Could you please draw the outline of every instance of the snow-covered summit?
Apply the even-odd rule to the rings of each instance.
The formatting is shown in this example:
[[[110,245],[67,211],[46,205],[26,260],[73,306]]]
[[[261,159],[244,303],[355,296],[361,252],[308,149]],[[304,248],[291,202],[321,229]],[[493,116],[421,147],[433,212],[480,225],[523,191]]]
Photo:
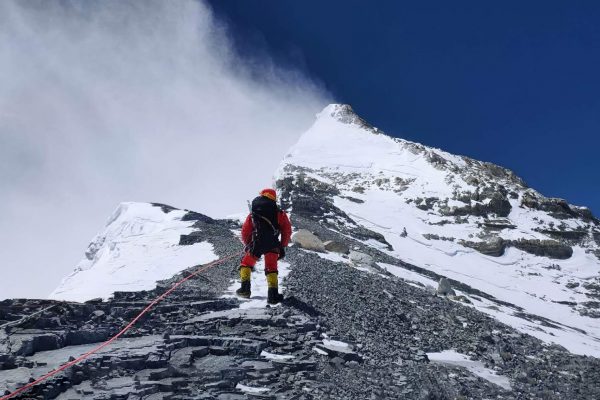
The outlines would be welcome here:
[[[83,301],[95,298],[108,298],[113,292],[122,290],[129,291],[154,289],[158,280],[166,279],[181,271],[194,265],[212,261],[217,258],[210,243],[203,242],[185,246],[179,246],[180,236],[191,233],[193,221],[181,220],[188,212],[157,204],[127,202],[119,205],[107,221],[105,228],[93,239],[85,253],[85,257],[51,294],[49,298],[62,300]]]
[[[600,298],[600,223],[587,208],[574,206],[561,199],[547,198],[528,186],[509,169],[386,135],[356,115],[348,105],[328,105],[318,116],[312,127],[302,135],[283,160],[275,176],[283,201],[295,214],[317,219],[327,227],[356,238],[401,260],[463,283],[515,307],[506,309],[473,299],[473,304],[487,313],[545,340],[571,343],[569,348],[574,351],[600,353],[600,339],[574,339],[563,330],[554,331],[515,317],[526,313],[567,325],[570,333],[581,331],[599,338]]]

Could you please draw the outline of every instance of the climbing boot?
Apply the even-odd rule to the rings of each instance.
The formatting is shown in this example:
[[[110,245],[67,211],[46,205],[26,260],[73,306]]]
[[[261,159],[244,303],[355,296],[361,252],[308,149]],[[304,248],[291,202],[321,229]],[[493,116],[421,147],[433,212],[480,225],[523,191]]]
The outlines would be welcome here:
[[[236,290],[237,297],[238,296],[242,298],[250,298],[251,294],[251,290],[250,281],[245,281],[247,282],[241,282],[241,287]]]
[[[251,267],[241,266],[240,271],[241,287],[235,291],[237,295],[242,298],[250,298],[251,294],[251,284],[250,280],[251,272]]]
[[[283,299],[283,295],[278,292],[278,288],[268,288],[268,292],[267,303],[270,304],[276,304],[280,303]]]
[[[278,304],[283,300],[283,296],[278,292],[278,272],[271,272],[266,274],[268,289],[267,304]]]

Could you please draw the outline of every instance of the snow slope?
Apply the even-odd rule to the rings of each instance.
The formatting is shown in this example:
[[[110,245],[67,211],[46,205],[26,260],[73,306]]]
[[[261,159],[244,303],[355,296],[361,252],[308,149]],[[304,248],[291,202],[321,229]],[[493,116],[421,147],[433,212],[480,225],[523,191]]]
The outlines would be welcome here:
[[[205,242],[184,246],[179,245],[180,235],[190,234],[193,222],[180,220],[187,211],[181,210],[162,211],[161,207],[146,203],[128,203],[120,204],[107,222],[105,229],[94,238],[87,249],[86,256],[50,295],[51,299],[83,301],[101,297],[107,299],[114,291],[132,291],[154,289],[158,280],[170,278],[177,273],[194,265],[206,263],[216,259],[212,244]]]
[[[515,307],[498,307],[480,299],[473,300],[475,306],[495,317],[543,340],[559,343],[575,353],[600,355],[600,321],[594,305],[600,268],[598,240],[600,225],[587,209],[570,205],[560,199],[548,199],[529,187],[509,170],[386,135],[369,125],[345,105],[330,105],[321,112],[314,124],[288,152],[275,176],[280,185],[287,179],[313,187],[332,204],[331,209],[320,216],[326,224],[343,233],[353,226],[361,226],[382,235],[387,243],[370,239],[366,243],[399,259],[469,285]],[[547,243],[573,255],[550,258],[542,254]],[[497,255],[487,255],[475,248],[486,243],[503,243]],[[521,318],[524,312],[555,321],[555,327]],[[532,245],[533,250],[523,251],[522,241]],[[298,206],[291,202],[291,210]]]

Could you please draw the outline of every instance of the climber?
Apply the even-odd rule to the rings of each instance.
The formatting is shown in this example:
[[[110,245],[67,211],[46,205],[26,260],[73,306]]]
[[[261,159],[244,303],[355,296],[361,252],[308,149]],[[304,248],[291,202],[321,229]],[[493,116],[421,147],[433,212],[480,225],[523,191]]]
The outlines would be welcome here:
[[[289,243],[291,235],[291,225],[287,214],[279,208],[276,202],[276,192],[272,189],[265,189],[252,201],[251,210],[242,227],[242,240],[246,247],[246,252],[241,261],[240,270],[241,287],[236,292],[239,297],[249,298],[251,294],[251,272],[259,258],[264,254],[265,266],[265,271],[268,288],[267,303],[272,304],[277,304],[283,299],[278,290],[278,276],[277,261],[285,257],[285,249]]]

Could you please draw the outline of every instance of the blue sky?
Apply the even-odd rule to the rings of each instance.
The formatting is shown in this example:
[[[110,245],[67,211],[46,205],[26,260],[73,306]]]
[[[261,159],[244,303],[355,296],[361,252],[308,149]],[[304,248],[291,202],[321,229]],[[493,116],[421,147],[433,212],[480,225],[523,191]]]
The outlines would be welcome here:
[[[298,69],[321,83],[338,101],[351,104],[360,115],[387,133],[508,167],[545,195],[564,198],[573,203],[589,207],[600,215],[600,150],[600,2],[533,1],[523,2],[440,1],[412,2],[386,1],[244,1],[210,0],[217,18],[227,23],[237,51],[247,60],[260,59],[267,55],[283,66]]]

